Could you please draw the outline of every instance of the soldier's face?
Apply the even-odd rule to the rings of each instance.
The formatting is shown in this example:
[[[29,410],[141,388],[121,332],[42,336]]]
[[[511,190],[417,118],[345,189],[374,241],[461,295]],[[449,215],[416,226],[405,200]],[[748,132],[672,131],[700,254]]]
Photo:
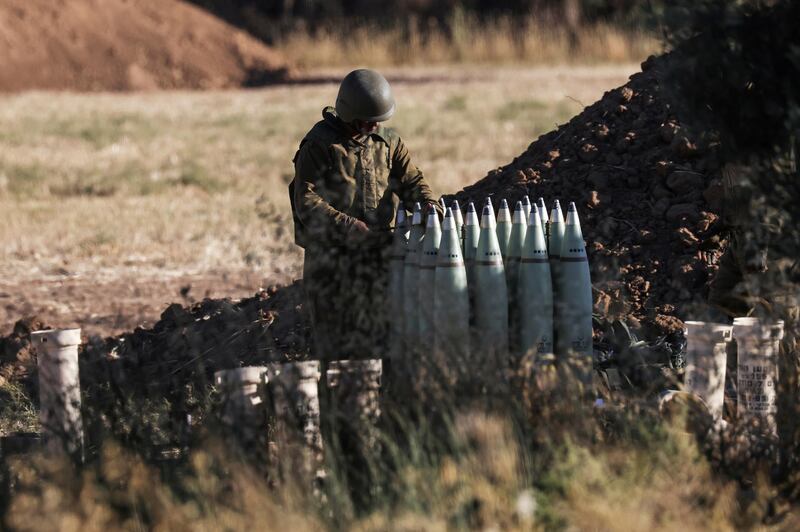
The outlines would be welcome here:
[[[378,128],[378,122],[371,122],[359,120],[354,120],[353,124],[356,130],[363,135],[368,135],[375,132]]]

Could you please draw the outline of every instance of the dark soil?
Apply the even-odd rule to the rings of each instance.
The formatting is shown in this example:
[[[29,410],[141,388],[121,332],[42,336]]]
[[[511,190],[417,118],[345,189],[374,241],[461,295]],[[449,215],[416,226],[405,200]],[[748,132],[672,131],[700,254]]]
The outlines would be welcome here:
[[[463,205],[472,200],[477,205],[489,195],[496,204],[504,197],[512,205],[526,193],[533,199],[544,197],[550,207],[554,199],[576,202],[591,264],[596,314],[606,317],[624,319],[649,337],[682,329],[682,319],[689,319],[702,305],[721,253],[721,187],[713,138],[690,138],[660,94],[659,76],[667,57],[650,58],[642,64],[642,72],[632,75],[626,85],[605,93],[603,98],[560,127],[540,137],[508,165],[490,172],[486,177],[453,196]]]
[[[209,373],[217,369],[263,364],[272,361],[293,360],[305,357],[308,350],[307,342],[309,337],[308,322],[302,307],[303,294],[301,282],[282,287],[273,286],[250,297],[234,302],[228,299],[207,299],[190,307],[172,304],[161,315],[161,319],[150,329],[138,328],[132,332],[86,346],[90,355],[106,355],[126,361],[127,370],[156,378],[166,374],[179,374],[187,369],[195,370],[199,366],[207,368]]]
[[[132,332],[104,339],[96,336],[86,338],[81,356],[81,378],[83,386],[103,385],[111,372],[116,385],[136,388],[145,387],[152,392],[154,388],[163,388],[163,392],[179,389],[183,383],[196,380],[210,382],[215,370],[262,364],[273,361],[295,360],[306,357],[309,350],[307,342],[310,335],[307,318],[302,309],[303,290],[300,281],[280,288],[274,286],[237,302],[226,299],[207,299],[186,308],[176,303],[166,308],[157,323],[150,329],[137,328]],[[0,338],[0,378],[24,383],[33,386],[31,378],[36,373],[36,358],[30,347],[30,332],[48,327],[35,316],[18,321],[10,335]]]
[[[20,320],[14,325],[13,330],[7,337],[0,337],[0,385],[5,381],[28,381],[31,374],[36,369],[35,355],[30,345],[30,333],[34,331],[49,328],[46,324],[35,317],[31,317]]]

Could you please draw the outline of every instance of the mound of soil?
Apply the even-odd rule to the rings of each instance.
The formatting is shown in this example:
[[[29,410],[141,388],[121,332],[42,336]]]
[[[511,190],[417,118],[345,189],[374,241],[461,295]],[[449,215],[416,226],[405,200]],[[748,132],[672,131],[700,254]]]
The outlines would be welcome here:
[[[302,359],[308,356],[309,321],[303,310],[303,294],[301,281],[279,288],[274,286],[237,302],[226,299],[206,299],[189,307],[173,304],[166,308],[155,325],[149,329],[137,328],[133,332],[110,338],[91,337],[85,340],[81,360],[81,379],[84,386],[90,387],[110,382],[125,388],[146,387],[151,393],[156,387],[163,393],[178,391],[188,382],[209,382],[216,370],[270,362]],[[30,345],[31,331],[49,328],[35,316],[17,321],[11,334],[0,338],[0,384],[4,380],[22,383],[35,389],[36,361],[35,354]]]
[[[261,42],[197,7],[178,0],[71,0],[67,3],[48,0],[5,0],[0,5],[0,91],[42,89],[90,91],[188,88],[205,89],[248,86],[283,80],[290,74],[290,68],[280,56]]]
[[[307,356],[310,334],[308,320],[303,310],[303,293],[301,281],[279,288],[275,286],[239,301],[207,299],[190,307],[172,304],[162,313],[159,321],[150,329],[137,328],[134,332],[88,344],[86,350],[87,361],[116,360],[119,371],[138,380],[151,381],[163,380],[165,376],[173,376],[182,381],[187,374],[204,374],[210,378],[215,370],[262,364],[269,362],[301,359]]]
[[[37,330],[48,329],[48,326],[35,317],[30,317],[18,321],[14,326],[13,331],[7,337],[0,337],[0,386],[7,381],[14,382],[25,381],[36,368],[36,363],[33,351],[30,344],[30,333]]]
[[[709,280],[714,274],[721,251],[721,185],[713,138],[690,138],[660,93],[659,74],[669,57],[649,58],[625,86],[606,92],[603,98],[560,127],[540,137],[508,165],[490,172],[485,178],[447,199],[479,204],[489,195],[497,205],[504,197],[512,205],[526,193],[533,199],[544,197],[551,208],[553,199],[560,199],[565,210],[568,201],[576,201],[591,266],[596,312],[604,317],[625,319],[635,327],[642,324],[647,337],[681,330],[682,324],[704,300]]]

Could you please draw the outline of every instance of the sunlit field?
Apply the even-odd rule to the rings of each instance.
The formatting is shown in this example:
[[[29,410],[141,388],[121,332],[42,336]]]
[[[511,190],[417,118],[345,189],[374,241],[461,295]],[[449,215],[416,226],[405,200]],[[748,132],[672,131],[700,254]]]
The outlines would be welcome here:
[[[192,285],[187,297],[243,297],[265,285],[300,278],[302,251],[293,244],[286,185],[293,175],[292,157],[302,136],[321,116],[321,108],[334,102],[339,80],[348,70],[315,70],[297,84],[245,91],[114,94],[30,93],[0,97],[0,330],[6,332],[21,315],[39,314],[52,326],[79,325],[89,333],[106,334],[153,322],[168,303],[183,300],[178,289]],[[604,91],[622,84],[638,64],[599,67],[488,68],[484,67],[403,68],[386,71],[396,91],[399,111],[389,124],[399,131],[437,193],[452,193],[519,155],[531,142],[600,97]]]

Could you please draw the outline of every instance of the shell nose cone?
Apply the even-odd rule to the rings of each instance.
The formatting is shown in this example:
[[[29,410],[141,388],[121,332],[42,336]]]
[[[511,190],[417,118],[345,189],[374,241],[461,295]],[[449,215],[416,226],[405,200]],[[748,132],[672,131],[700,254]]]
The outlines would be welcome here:
[[[479,221],[475,206],[471,201],[468,206],[466,218],[465,223],[468,226],[479,225]]]
[[[577,211],[571,203],[568,213],[564,236],[562,241],[561,254],[562,260],[574,260],[575,258],[584,259],[587,257],[584,243],[577,212]]]
[[[526,195],[522,197],[522,201],[525,219],[526,220],[529,218],[532,208],[531,202],[529,197]]]
[[[550,215],[550,223],[556,224],[563,223],[564,219],[560,204],[558,200],[555,200],[554,203],[553,208]]]
[[[451,206],[456,226],[459,230],[464,224],[464,218],[461,211],[460,206],[457,200],[454,200]]]
[[[487,197],[487,203],[483,209],[480,223],[482,228],[496,228],[496,221],[494,211],[491,205],[490,199],[489,201]]]
[[[566,225],[575,225],[580,227],[579,217],[578,216],[577,209],[574,202],[570,202],[566,219]]]
[[[422,225],[422,208],[420,203],[416,202],[414,206],[412,221],[412,225]]]
[[[528,225],[533,226],[537,225],[541,225],[541,218],[539,212],[538,206],[534,204],[531,209],[531,211],[528,222]]]
[[[520,200],[516,202],[513,218],[513,223],[518,224],[525,224],[525,216],[523,204]]]
[[[440,226],[439,221],[438,215],[434,206],[432,204],[428,212],[426,228],[436,228]]]
[[[455,222],[453,214],[453,210],[451,206],[451,208],[447,208],[444,220],[442,226],[442,231],[455,230]]]
[[[544,198],[539,198],[537,204],[539,211],[540,216],[543,223],[547,223],[549,220],[547,209]]]
[[[511,223],[511,216],[510,211],[508,207],[507,200],[503,199],[497,214],[497,221],[502,222]]]

